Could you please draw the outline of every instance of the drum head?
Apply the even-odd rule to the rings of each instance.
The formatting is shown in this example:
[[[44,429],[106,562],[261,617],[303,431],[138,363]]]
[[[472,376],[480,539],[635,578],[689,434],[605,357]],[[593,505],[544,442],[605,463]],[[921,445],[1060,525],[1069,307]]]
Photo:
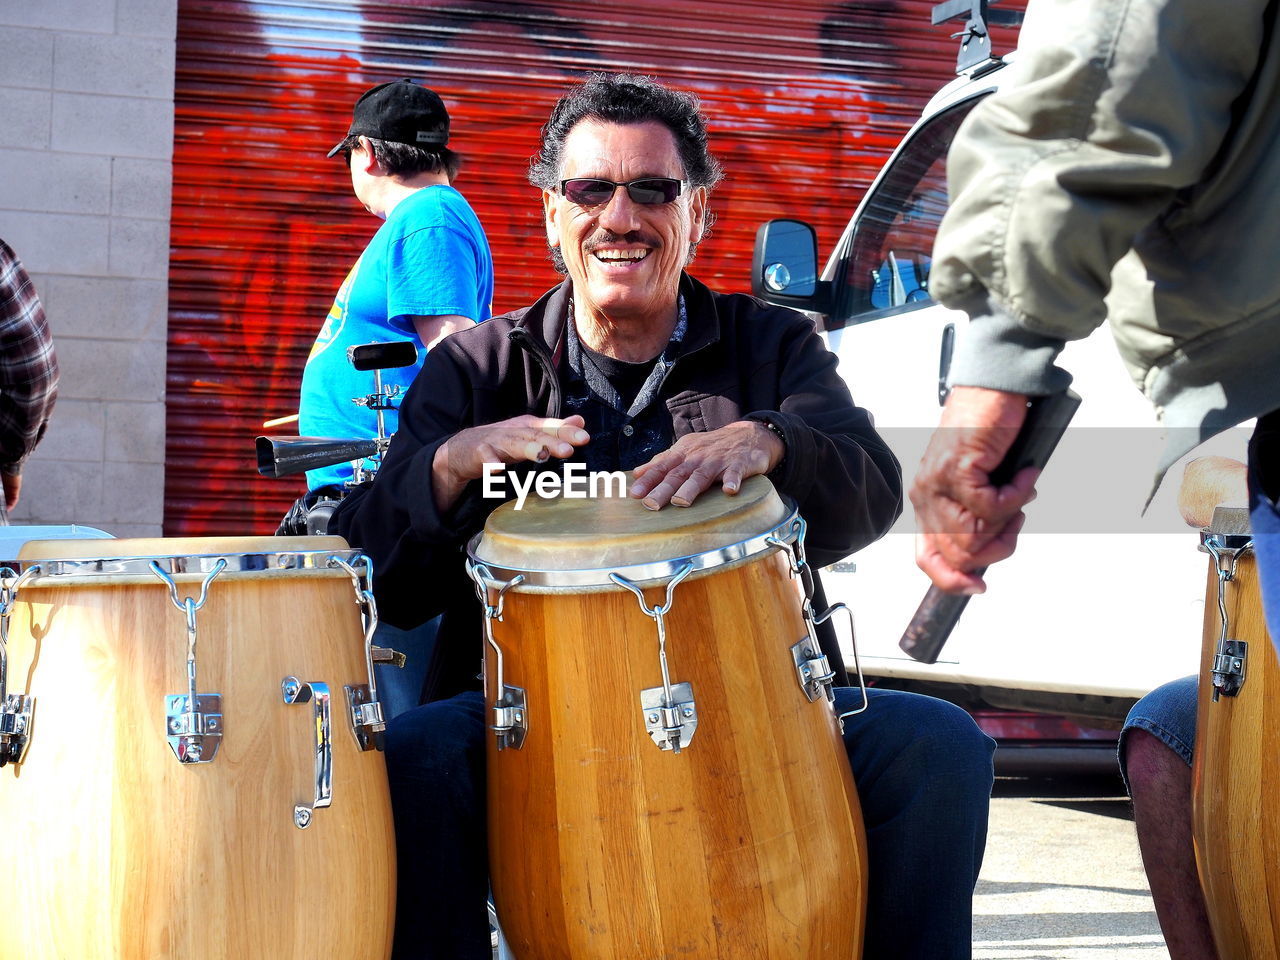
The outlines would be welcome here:
[[[253,554],[277,554],[308,551],[345,551],[350,548],[342,537],[271,537],[150,538],[113,538],[108,541],[65,538],[27,541],[19,550],[17,559],[24,562],[36,560],[104,559],[186,556],[215,556]]]
[[[269,537],[139,538],[96,540],[59,539],[30,541],[19,550],[17,561],[25,575],[38,574],[32,585],[57,580],[64,583],[86,578],[118,578],[120,583],[156,582],[156,567],[182,581],[217,571],[232,576],[245,574],[260,576],[303,570],[327,575],[340,573],[335,559],[364,568],[364,558],[340,537]]]
[[[688,508],[669,506],[657,512],[646,509],[640,500],[627,497],[529,499],[519,511],[512,500],[495,509],[488,519],[483,532],[470,548],[473,559],[493,569],[559,571],[628,567],[699,555],[770,533],[785,522],[793,512],[763,476],[749,478],[736,496],[726,495],[719,487],[706,491]]]

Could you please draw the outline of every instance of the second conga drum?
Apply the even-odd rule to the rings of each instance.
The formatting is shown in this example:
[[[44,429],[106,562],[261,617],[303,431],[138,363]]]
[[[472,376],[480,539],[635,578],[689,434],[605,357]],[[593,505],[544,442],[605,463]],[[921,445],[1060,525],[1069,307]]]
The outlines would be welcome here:
[[[488,738],[489,851],[495,901],[504,932],[519,960],[626,960],[784,958],[847,960],[860,957],[865,906],[865,848],[859,807],[834,713],[816,676],[824,672],[793,572],[802,523],[763,478],[753,478],[736,498],[709,491],[692,508],[648,512],[634,499],[546,500],[498,508],[470,549],[472,569],[486,603],[486,693],[496,729]]]
[[[1246,509],[1219,507],[1202,539],[1214,557],[1209,568],[1193,779],[1195,851],[1212,931],[1222,960],[1277,960],[1280,956],[1280,916],[1274,900],[1280,885],[1280,668],[1265,624]]]
[[[369,664],[357,590],[368,570],[362,558],[338,538],[218,538],[173,540],[64,540],[27,544],[21,555],[23,574],[4,583],[6,716],[0,718],[0,819],[5,831],[6,882],[0,886],[0,957],[39,960],[309,960],[315,958],[385,960],[390,951],[394,909],[394,841],[385,768],[369,713]]]

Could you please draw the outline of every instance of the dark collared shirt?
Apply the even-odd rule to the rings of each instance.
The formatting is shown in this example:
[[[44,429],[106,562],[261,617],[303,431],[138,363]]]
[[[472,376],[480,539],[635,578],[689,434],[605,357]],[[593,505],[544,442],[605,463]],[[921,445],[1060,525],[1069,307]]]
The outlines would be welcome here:
[[[674,440],[669,412],[657,398],[663,382],[680,355],[688,325],[685,303],[681,296],[677,325],[663,353],[653,360],[636,365],[598,354],[580,341],[573,319],[573,305],[570,299],[566,326],[569,372],[564,394],[564,415],[580,414],[592,439],[578,454],[591,471],[631,470],[671,447]]]
[[[20,473],[22,465],[43,436],[56,399],[59,374],[57,362],[44,311],[30,279],[13,250],[0,239],[0,471],[12,475]]]

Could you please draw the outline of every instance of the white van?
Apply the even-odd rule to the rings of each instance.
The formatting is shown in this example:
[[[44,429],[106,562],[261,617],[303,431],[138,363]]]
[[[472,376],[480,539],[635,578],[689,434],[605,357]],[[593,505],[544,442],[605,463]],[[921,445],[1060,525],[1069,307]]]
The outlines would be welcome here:
[[[1179,517],[1176,498],[1183,465],[1176,465],[1144,514],[1162,436],[1151,406],[1131,382],[1105,329],[1086,340],[1070,344],[1060,360],[1084,401],[1042,477],[1015,555],[987,572],[988,593],[972,598],[935,665],[915,662],[897,644],[930,582],[914,565],[914,520],[910,504],[889,536],[823,572],[828,598],[852,607],[862,670],[870,679],[944,696],[972,709],[987,706],[1087,718],[1096,725],[1115,726],[1136,699],[1160,683],[1198,671],[1207,565],[1196,535]],[[962,118],[1009,72],[1000,59],[987,59],[963,73],[934,96],[867,192],[819,276],[814,230],[800,220],[775,220],[761,227],[756,244],[752,287],[761,299],[805,311],[818,323],[856,402],[874,414],[877,427],[900,458],[908,489],[946,393],[949,360],[968,318],[934,303],[928,292],[932,241],[947,204],[945,157]],[[1236,429],[1214,441],[1211,452],[1243,460],[1247,433]],[[846,656],[851,669],[853,651],[846,637]]]

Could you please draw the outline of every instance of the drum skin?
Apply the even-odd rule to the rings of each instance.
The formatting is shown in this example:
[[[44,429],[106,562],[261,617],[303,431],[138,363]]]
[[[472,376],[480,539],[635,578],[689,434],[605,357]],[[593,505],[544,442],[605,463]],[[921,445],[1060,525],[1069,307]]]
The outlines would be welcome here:
[[[1227,584],[1226,600],[1231,638],[1249,642],[1245,681],[1238,695],[1211,700],[1211,668],[1221,628],[1218,607],[1218,576],[1210,563],[1193,775],[1195,852],[1213,934],[1222,960],[1276,960],[1280,955],[1280,913],[1274,906],[1280,886],[1280,672],[1263,616],[1254,555],[1251,550],[1239,556],[1233,581]]]
[[[4,824],[9,879],[0,898],[0,956],[52,960],[228,960],[269,956],[283,960],[323,957],[383,960],[389,956],[394,915],[394,840],[383,754],[359,751],[348,718],[344,685],[367,683],[362,632],[352,583],[343,571],[265,571],[219,574],[196,618],[199,693],[221,693],[225,735],[214,761],[180,765],[165,739],[165,695],[187,692],[185,615],[172,605],[168,588],[154,576],[38,577],[20,588],[10,627],[9,690],[36,696],[30,745],[23,763],[0,768],[0,823]],[[333,800],[303,830],[294,825],[293,806],[315,798],[313,704],[284,704],[280,682],[288,675],[329,685],[332,698]],[[130,541],[95,540],[61,556],[130,556]],[[146,548],[180,556],[208,552],[209,541],[153,539]],[[198,597],[202,575],[178,578],[180,598]],[[287,552],[292,538],[261,538],[260,551]]]
[[[800,688],[789,647],[806,635],[797,589],[780,550],[688,579],[678,584],[666,626],[671,682],[691,682],[699,722],[690,744],[678,754],[659,749],[646,733],[638,692],[661,684],[656,625],[623,588],[547,593],[509,589],[494,636],[504,652],[505,683],[527,689],[529,730],[523,748],[497,750],[493,736],[488,744],[490,861],[495,900],[503,932],[520,960],[662,960],[680,958],[847,960],[860,957],[865,906],[865,847],[860,810],[833,712],[824,700],[810,703]],[[662,586],[645,590],[649,605],[665,600]],[[487,649],[486,672],[492,695],[494,656]]]

